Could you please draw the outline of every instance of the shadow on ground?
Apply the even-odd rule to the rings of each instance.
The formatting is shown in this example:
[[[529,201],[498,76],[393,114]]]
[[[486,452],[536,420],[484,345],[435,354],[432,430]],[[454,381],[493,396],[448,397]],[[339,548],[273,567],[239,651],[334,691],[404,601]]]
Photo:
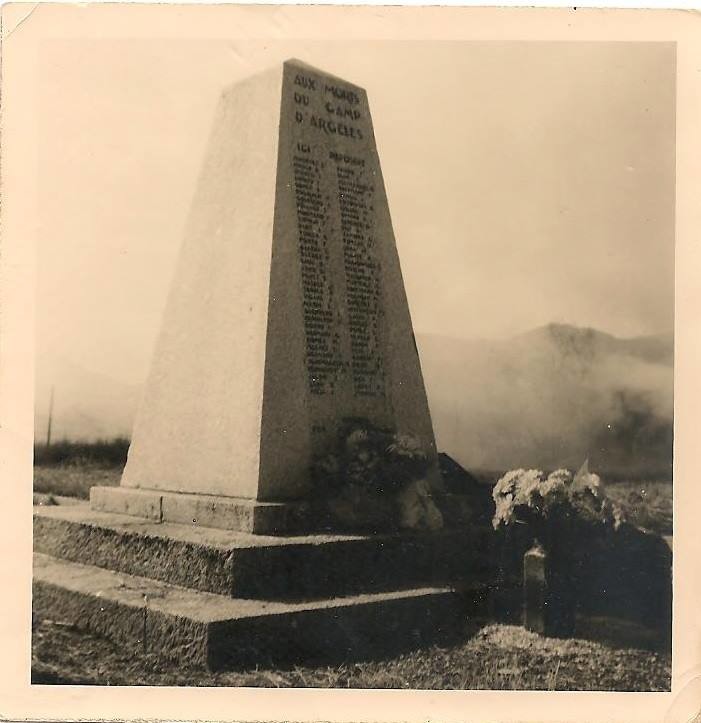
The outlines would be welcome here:
[[[303,665],[261,660],[257,666],[239,666],[215,673],[198,668],[185,668],[176,661],[163,660],[138,650],[121,647],[103,638],[86,634],[59,622],[45,620],[38,623],[34,631],[32,684],[208,686],[435,689],[663,691],[670,689],[671,655],[641,644],[640,632],[614,621],[588,620],[580,628],[589,637],[567,639],[543,638],[517,626],[470,619],[424,648],[406,641],[382,652],[364,656],[339,649],[323,660],[308,659]],[[628,646],[634,631],[638,635],[634,645]]]

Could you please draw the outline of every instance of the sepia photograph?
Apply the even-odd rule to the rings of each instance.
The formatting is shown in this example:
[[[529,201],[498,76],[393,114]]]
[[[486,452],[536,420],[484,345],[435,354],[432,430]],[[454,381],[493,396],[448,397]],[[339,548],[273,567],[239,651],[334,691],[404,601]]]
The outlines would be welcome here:
[[[36,189],[33,303],[32,522],[30,681],[34,687],[277,688],[436,691],[586,691],[668,693],[672,690],[675,514],[675,236],[677,225],[678,45],[672,40],[444,38],[433,35],[300,37],[273,22],[267,35],[222,29],[217,36],[50,36],[35,45],[33,91]]]

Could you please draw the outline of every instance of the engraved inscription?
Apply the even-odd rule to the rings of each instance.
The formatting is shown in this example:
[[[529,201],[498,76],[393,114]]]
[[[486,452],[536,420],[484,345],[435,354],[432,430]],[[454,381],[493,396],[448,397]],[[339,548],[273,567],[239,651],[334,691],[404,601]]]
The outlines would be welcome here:
[[[355,144],[365,138],[367,121],[359,93],[350,88],[299,73],[295,77],[289,100],[294,119],[296,144],[292,158],[297,215],[308,378],[310,391],[316,395],[327,395],[335,392],[384,401],[386,384],[382,340],[384,326],[381,275],[375,236],[375,192],[372,165]]]
[[[362,160],[330,154],[337,162],[336,170],[339,198],[348,317],[350,329],[353,383],[355,394],[359,396],[383,396],[385,391],[384,366],[379,332],[383,310],[381,290],[381,269],[374,250],[374,186],[364,173]]]
[[[315,130],[328,136],[338,136],[359,141],[363,140],[365,136],[358,123],[363,117],[359,108],[360,98],[355,91],[332,84],[319,82],[315,79],[298,73],[294,81],[295,89],[293,97],[296,109],[294,115],[296,123],[308,125]],[[316,96],[321,98],[321,106],[318,111],[311,108],[310,100]]]
[[[334,321],[334,287],[329,271],[329,256],[328,239],[324,229],[327,213],[327,207],[322,190],[320,162],[309,156],[299,154],[293,157],[294,180],[299,236],[299,254],[301,270],[303,298],[303,315],[306,341],[307,365],[310,391],[314,394],[323,394],[332,392],[342,365],[340,349],[340,337]]]

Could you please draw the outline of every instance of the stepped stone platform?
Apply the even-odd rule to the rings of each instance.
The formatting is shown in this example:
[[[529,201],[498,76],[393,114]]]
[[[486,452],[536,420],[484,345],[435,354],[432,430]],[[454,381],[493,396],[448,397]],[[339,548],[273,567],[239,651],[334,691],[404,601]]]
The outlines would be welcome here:
[[[405,636],[404,647],[413,647],[451,634],[459,620],[459,598],[448,588],[424,588],[297,602],[235,599],[162,583],[155,580],[68,562],[36,552],[34,563],[34,603],[36,612],[44,611],[53,619],[68,620],[80,627],[130,646],[190,665],[201,665],[213,670],[232,665],[333,659],[384,650],[393,636]]]
[[[34,508],[34,615],[67,621],[135,648],[214,669],[229,665],[371,653],[392,644],[414,648],[450,634],[460,622],[466,588],[477,591],[488,576],[488,532],[462,529],[389,535],[336,535],[270,536],[176,523],[94,510],[86,504]]]

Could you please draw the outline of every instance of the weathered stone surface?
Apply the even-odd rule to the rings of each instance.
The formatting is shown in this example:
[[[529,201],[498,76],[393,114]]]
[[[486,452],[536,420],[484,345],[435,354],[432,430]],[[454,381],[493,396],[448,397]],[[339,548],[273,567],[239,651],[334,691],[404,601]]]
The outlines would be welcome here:
[[[476,578],[487,573],[489,560],[488,531],[468,532],[464,530],[442,531],[435,533],[388,535],[315,535],[295,537],[273,537],[180,524],[159,523],[126,516],[96,512],[82,506],[37,508],[34,517],[34,549],[67,560],[138,575],[219,594],[253,598],[310,598],[447,583]]]
[[[535,546],[525,553],[523,560],[523,588],[524,598],[523,602],[524,626],[529,630],[545,636],[548,631],[548,613],[547,606],[549,597],[547,581],[547,557],[545,551],[540,547]]]
[[[381,640],[382,649],[410,647],[449,637],[459,626],[459,598],[446,588],[427,588],[294,603],[237,599],[190,590],[135,576],[59,560],[46,555],[34,554],[33,612],[37,616],[70,622],[82,629],[106,635],[133,649],[143,649],[180,662],[217,668],[229,664],[320,659],[346,658],[377,651]]]
[[[121,487],[92,487],[90,493],[90,507],[96,511],[127,515],[159,522],[179,523],[265,535],[287,536],[294,535],[305,535],[332,530],[360,532],[359,528],[350,524],[344,528],[338,515],[333,514],[338,506],[344,503],[349,507],[349,515],[356,521],[363,508],[354,500],[351,487],[340,490],[338,497],[315,504],[299,501],[273,503],[239,498],[145,490]],[[440,493],[431,497],[439,512],[440,527],[452,528],[463,527],[473,521],[472,498],[465,495]],[[397,499],[386,496],[368,494],[364,506],[369,506],[377,520],[376,528],[385,532],[394,531],[401,522],[401,496]],[[413,529],[421,529],[421,525],[413,525]]]
[[[126,487],[272,500],[298,499],[309,493],[311,460],[335,443],[341,425],[351,417],[417,437],[430,455],[429,481],[440,489],[434,437],[395,243],[365,90],[294,60],[231,87],[221,99],[143,403],[137,419],[122,484]]]
[[[163,518],[162,511],[162,494],[156,491],[144,490],[131,490],[127,488],[121,488],[102,486],[95,486],[90,489],[90,507],[95,510],[127,515],[160,522]]]
[[[204,527],[233,530],[264,535],[276,535],[308,533],[313,523],[309,515],[309,506],[302,502],[270,503],[247,499],[206,495],[171,493],[122,487],[92,487],[90,494],[91,508],[98,511],[129,515],[158,521],[200,525]]]
[[[197,616],[191,598],[185,594],[170,607],[176,623],[166,635],[162,627],[154,633],[160,622],[159,613],[168,602],[164,595],[174,596],[168,586],[141,578],[59,560],[47,555],[35,553],[34,558],[32,609],[34,615],[75,624],[78,628],[102,635],[130,647],[145,650],[152,648],[163,651],[164,656],[175,657],[185,663],[199,663],[206,660],[207,646],[207,622]]]

